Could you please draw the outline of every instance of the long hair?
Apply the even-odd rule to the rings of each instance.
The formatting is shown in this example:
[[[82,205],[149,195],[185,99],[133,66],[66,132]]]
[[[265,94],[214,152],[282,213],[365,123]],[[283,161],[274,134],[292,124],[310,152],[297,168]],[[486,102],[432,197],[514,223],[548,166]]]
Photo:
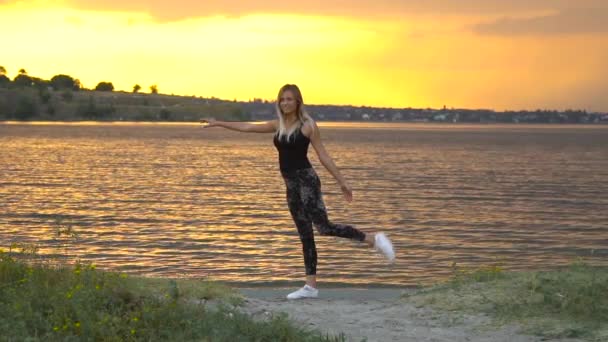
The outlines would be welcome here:
[[[277,98],[276,107],[276,112],[278,117],[279,123],[279,128],[277,134],[279,139],[286,137],[287,141],[292,137],[295,131],[303,125],[305,121],[313,121],[313,120],[304,108],[304,104],[302,95],[300,89],[294,84],[287,84],[280,88]],[[281,97],[285,91],[291,91],[295,98],[297,104],[296,111],[297,118],[296,123],[288,131],[285,125],[285,122],[282,110],[280,106],[280,101]]]

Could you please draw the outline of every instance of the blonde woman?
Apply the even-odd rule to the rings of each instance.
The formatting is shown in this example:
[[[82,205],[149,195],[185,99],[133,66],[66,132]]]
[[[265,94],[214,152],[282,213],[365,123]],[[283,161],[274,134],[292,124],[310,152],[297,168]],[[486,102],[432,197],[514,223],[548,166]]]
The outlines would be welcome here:
[[[242,122],[225,122],[202,118],[203,128],[220,127],[241,132],[274,133],[274,144],[278,151],[280,171],[286,185],[287,204],[298,231],[303,250],[306,278],[306,284],[298,290],[287,295],[287,299],[314,298],[318,296],[316,280],[317,255],[312,226],[314,225],[320,234],[352,239],[363,242],[383,253],[391,263],[396,257],[391,243],[384,233],[367,234],[350,225],[338,224],[329,221],[322,197],[320,180],[307,157],[307,149],[311,143],[321,162],[338,182],[344,197],[348,202],[352,201],[352,190],[323,146],[318,126],[304,109],[303,97],[298,87],[292,84],[287,84],[280,89],[276,105],[278,119],[258,124]]]

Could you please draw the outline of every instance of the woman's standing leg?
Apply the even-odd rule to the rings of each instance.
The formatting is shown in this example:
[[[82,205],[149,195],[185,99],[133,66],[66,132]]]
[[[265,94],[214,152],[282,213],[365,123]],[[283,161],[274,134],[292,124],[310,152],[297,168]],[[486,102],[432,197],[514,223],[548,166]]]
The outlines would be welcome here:
[[[297,228],[302,247],[305,267],[305,271],[307,279],[306,284],[316,289],[317,252],[314,237],[312,221],[306,211],[300,195],[300,188],[302,184],[301,180],[297,177],[284,177],[287,189],[286,192],[287,201],[290,213]]]

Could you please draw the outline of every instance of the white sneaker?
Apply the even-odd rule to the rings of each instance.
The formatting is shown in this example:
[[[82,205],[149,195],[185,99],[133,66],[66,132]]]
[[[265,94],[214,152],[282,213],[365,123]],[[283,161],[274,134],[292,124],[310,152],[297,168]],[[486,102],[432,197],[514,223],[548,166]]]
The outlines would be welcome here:
[[[389,262],[393,262],[395,259],[395,253],[391,242],[388,238],[384,233],[377,233],[375,236],[375,243],[374,245],[375,249],[382,253],[389,261]]]
[[[305,285],[305,286],[298,290],[287,295],[287,299],[293,299],[312,298],[317,298],[318,296],[318,289],[316,289],[308,285]]]

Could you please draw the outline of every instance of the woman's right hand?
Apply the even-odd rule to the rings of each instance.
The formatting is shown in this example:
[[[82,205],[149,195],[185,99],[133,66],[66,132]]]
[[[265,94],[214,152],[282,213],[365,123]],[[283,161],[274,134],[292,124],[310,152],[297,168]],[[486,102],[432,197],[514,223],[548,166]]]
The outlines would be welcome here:
[[[202,128],[216,127],[219,126],[218,121],[213,118],[202,118],[201,120],[200,118],[200,123],[203,125]]]
[[[341,184],[341,190],[343,194],[346,201],[348,202],[352,202],[353,198],[352,188],[348,185],[347,184],[343,184],[342,186]]]

